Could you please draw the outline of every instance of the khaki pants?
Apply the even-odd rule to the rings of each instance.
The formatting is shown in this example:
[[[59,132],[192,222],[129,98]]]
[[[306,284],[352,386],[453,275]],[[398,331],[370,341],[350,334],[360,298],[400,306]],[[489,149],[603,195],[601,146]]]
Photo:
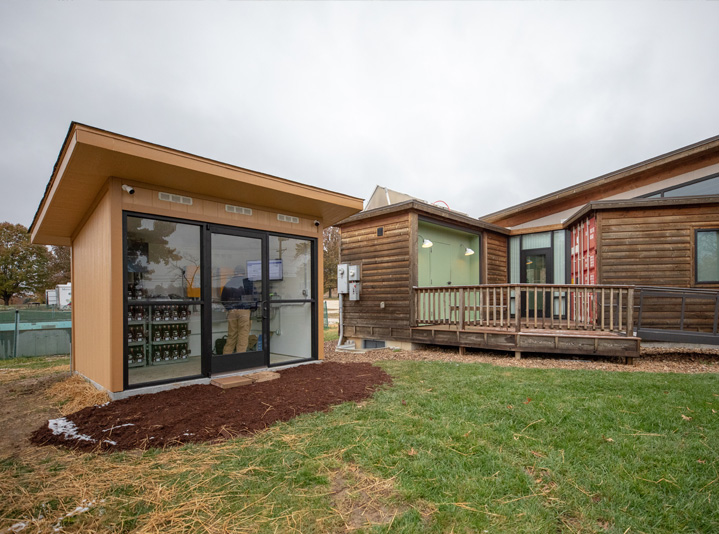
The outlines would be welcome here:
[[[251,310],[247,309],[236,309],[228,311],[227,317],[228,323],[228,336],[227,341],[223,350],[223,354],[239,353],[246,352],[247,348],[250,329],[250,324]]]

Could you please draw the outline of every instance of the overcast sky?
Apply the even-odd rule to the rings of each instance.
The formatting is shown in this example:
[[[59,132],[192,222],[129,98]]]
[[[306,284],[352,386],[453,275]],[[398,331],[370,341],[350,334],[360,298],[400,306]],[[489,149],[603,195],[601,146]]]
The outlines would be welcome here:
[[[0,2],[0,182],[3,193],[0,220],[29,225],[39,203],[71,120],[221,161],[367,199],[377,184],[430,201],[443,200],[454,210],[480,216],[719,134],[719,3],[540,2],[253,3],[235,2],[16,2]]]

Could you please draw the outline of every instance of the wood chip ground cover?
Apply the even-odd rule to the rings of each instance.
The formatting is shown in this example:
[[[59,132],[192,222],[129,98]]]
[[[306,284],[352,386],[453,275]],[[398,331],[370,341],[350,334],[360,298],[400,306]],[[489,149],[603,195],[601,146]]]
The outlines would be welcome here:
[[[390,376],[380,368],[367,363],[328,363],[318,365],[305,365],[283,370],[280,379],[229,389],[221,389],[213,386],[195,385],[148,395],[136,396],[99,406],[91,406],[62,418],[53,419],[32,434],[32,442],[39,445],[51,444],[89,451],[98,449],[114,451],[141,448],[156,447],[160,448],[184,444],[221,440],[266,429],[275,422],[289,420],[303,413],[322,411],[340,403],[366,399],[378,386],[392,382]]]

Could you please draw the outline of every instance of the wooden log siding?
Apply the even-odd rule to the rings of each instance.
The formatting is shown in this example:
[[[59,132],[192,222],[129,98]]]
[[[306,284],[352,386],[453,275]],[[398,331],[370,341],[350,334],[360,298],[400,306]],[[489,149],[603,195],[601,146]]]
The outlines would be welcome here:
[[[350,336],[392,338],[409,338],[410,307],[410,218],[408,213],[393,215],[381,220],[362,221],[352,225],[343,226],[341,237],[341,263],[361,264],[361,297],[359,301],[351,301],[344,299],[343,320],[346,335]],[[377,236],[378,227],[383,227],[383,236]]]
[[[699,228],[719,228],[719,214],[713,205],[707,206],[599,211],[598,215],[601,222],[598,247],[600,251],[599,281],[604,284],[623,284],[653,286],[692,287],[694,283],[694,231]]]
[[[413,287],[413,301],[416,308],[416,321],[414,327],[433,325],[454,325],[459,331],[474,327],[496,328],[519,332],[525,329],[610,332],[633,336],[634,319],[634,287],[621,286],[506,284],[494,285],[437,287]]]
[[[714,288],[719,287],[715,285],[696,284],[694,279],[695,259],[695,230],[702,228],[719,228],[719,213],[714,205],[620,210],[604,210],[597,212],[600,230],[598,235],[599,265],[598,283],[607,284],[619,284],[687,288],[691,287]],[[681,303],[680,299],[652,299],[645,300],[642,319],[645,328],[678,328]],[[705,331],[711,327],[713,312],[712,305],[705,301],[689,299],[686,303],[684,328],[688,330]]]
[[[508,283],[508,240],[506,236],[487,231],[484,234],[487,244],[486,281],[489,284],[501,284]]]

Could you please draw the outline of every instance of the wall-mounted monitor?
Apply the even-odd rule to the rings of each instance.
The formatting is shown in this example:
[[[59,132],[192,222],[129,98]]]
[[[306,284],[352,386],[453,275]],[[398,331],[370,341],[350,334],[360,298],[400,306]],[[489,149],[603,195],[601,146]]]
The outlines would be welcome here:
[[[262,264],[260,260],[251,260],[247,262],[247,278],[252,281],[262,280]],[[281,259],[269,260],[269,277],[271,281],[279,281],[283,279],[283,263]]]

